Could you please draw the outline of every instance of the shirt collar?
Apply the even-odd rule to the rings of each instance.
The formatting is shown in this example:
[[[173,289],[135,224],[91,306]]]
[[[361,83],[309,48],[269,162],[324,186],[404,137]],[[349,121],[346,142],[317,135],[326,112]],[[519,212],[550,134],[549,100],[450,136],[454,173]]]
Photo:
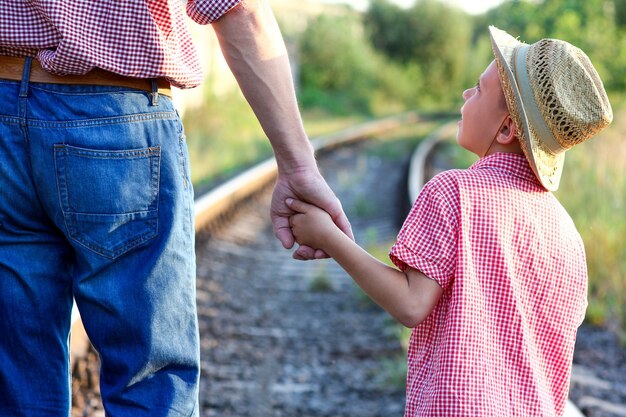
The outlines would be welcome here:
[[[487,156],[480,159],[471,165],[469,169],[493,169],[501,171],[506,174],[512,175],[534,183],[538,185],[541,185],[531,168],[526,158],[523,154],[505,153],[498,152]]]

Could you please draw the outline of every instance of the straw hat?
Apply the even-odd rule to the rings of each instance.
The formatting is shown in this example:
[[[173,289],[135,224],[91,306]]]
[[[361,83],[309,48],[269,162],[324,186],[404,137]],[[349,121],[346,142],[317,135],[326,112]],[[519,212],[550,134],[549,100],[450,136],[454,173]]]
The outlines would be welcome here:
[[[521,136],[520,141],[521,147],[535,174],[547,190],[555,191],[558,187],[563,167],[565,151],[597,134],[611,122],[613,117],[611,106],[599,76],[585,53],[567,42],[553,39],[543,39],[530,45],[519,41],[500,29],[489,26],[491,40],[502,86],[509,110]]]

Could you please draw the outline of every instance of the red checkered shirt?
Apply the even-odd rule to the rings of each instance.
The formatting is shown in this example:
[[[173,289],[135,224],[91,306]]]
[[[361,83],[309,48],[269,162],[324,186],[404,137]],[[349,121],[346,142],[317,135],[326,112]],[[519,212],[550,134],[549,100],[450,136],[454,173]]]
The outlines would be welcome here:
[[[548,417],[562,415],[566,404],[576,332],[583,319],[587,304],[587,273],[583,243],[569,215],[552,194],[541,187],[523,156],[499,153],[483,158],[466,170],[451,170],[438,175],[425,186],[414,205],[390,253],[391,260],[403,270],[408,265],[438,282],[443,289],[443,295],[431,314],[412,332],[408,354],[407,399],[405,416]]]
[[[174,85],[181,88],[195,87],[203,81],[203,72],[194,46],[188,30],[183,0],[150,0],[70,1],[48,0],[0,0],[0,55],[35,56],[45,69],[58,75],[83,74],[96,67],[127,76],[143,78],[165,77]],[[241,0],[187,0],[186,13],[199,24],[207,24],[214,21],[238,4]]]

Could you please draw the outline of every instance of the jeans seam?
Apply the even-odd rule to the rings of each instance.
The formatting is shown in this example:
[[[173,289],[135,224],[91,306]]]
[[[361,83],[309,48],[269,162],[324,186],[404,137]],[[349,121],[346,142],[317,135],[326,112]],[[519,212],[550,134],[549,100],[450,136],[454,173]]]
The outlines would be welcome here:
[[[184,140],[185,136],[181,133],[179,136],[179,147],[182,164],[182,172],[184,189],[186,190],[188,186],[187,169],[186,159],[184,149]]]
[[[23,125],[23,118],[21,117],[16,116],[0,115],[0,123],[6,124],[17,125]]]
[[[55,145],[54,150],[55,157],[54,158],[54,164],[56,176],[57,189],[57,193],[59,205],[60,210],[61,208],[61,213],[63,213],[63,221],[65,225],[65,229],[70,237],[71,235],[71,229],[68,223],[68,216],[65,215],[64,204],[63,198],[61,194],[60,175],[61,172],[57,162],[60,158],[57,158],[57,150],[60,146]],[[63,155],[63,160],[65,160],[65,155]],[[65,173],[63,170],[63,176]],[[69,203],[67,202],[67,203],[69,207]],[[67,192],[67,190],[63,189]]]
[[[103,125],[122,124],[136,122],[141,122],[153,120],[172,120],[176,119],[176,113],[172,112],[156,112],[154,113],[149,113],[103,118],[99,118],[70,121],[47,121],[29,120],[27,124],[34,127],[47,128],[65,128],[90,127]]]
[[[157,220],[158,218],[159,205],[160,197],[159,188],[161,172],[160,173],[161,165],[161,148],[162,147],[158,146],[158,158],[152,158],[152,164],[156,164],[156,167],[154,167],[153,172],[152,184],[151,184],[153,195],[153,200],[155,205],[155,209],[157,213]],[[157,236],[158,234],[158,220],[155,229]]]
[[[140,94],[144,96],[149,95],[149,91],[141,89],[136,89],[129,87],[103,86],[87,84],[83,86],[91,87],[104,88],[106,89],[102,91],[87,91],[83,92],[79,91],[61,91],[53,88],[47,87],[48,83],[33,83],[29,83],[29,88],[34,91],[34,90],[49,94],[53,94],[67,96],[75,96],[79,97],[84,96],[109,96],[117,94],[123,95],[126,94]]]
[[[92,159],[111,159],[112,156],[117,157],[124,157],[124,159],[138,159],[155,156],[160,157],[160,151],[161,147],[159,145],[142,149],[112,150],[95,150],[77,147],[64,144],[58,144],[57,148],[62,148],[65,153],[81,156],[86,156]]]

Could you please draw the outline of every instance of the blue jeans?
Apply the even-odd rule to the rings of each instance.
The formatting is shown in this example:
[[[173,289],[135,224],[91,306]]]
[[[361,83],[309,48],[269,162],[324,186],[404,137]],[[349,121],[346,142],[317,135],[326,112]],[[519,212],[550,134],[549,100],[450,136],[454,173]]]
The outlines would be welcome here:
[[[69,416],[70,387],[68,360],[68,338],[73,297],[78,307],[89,337],[101,357],[101,392],[107,416],[198,416],[199,344],[195,294],[195,266],[193,196],[189,173],[189,162],[182,124],[170,100],[163,96],[152,106],[149,93],[118,87],[59,85],[0,80],[0,416]]]

